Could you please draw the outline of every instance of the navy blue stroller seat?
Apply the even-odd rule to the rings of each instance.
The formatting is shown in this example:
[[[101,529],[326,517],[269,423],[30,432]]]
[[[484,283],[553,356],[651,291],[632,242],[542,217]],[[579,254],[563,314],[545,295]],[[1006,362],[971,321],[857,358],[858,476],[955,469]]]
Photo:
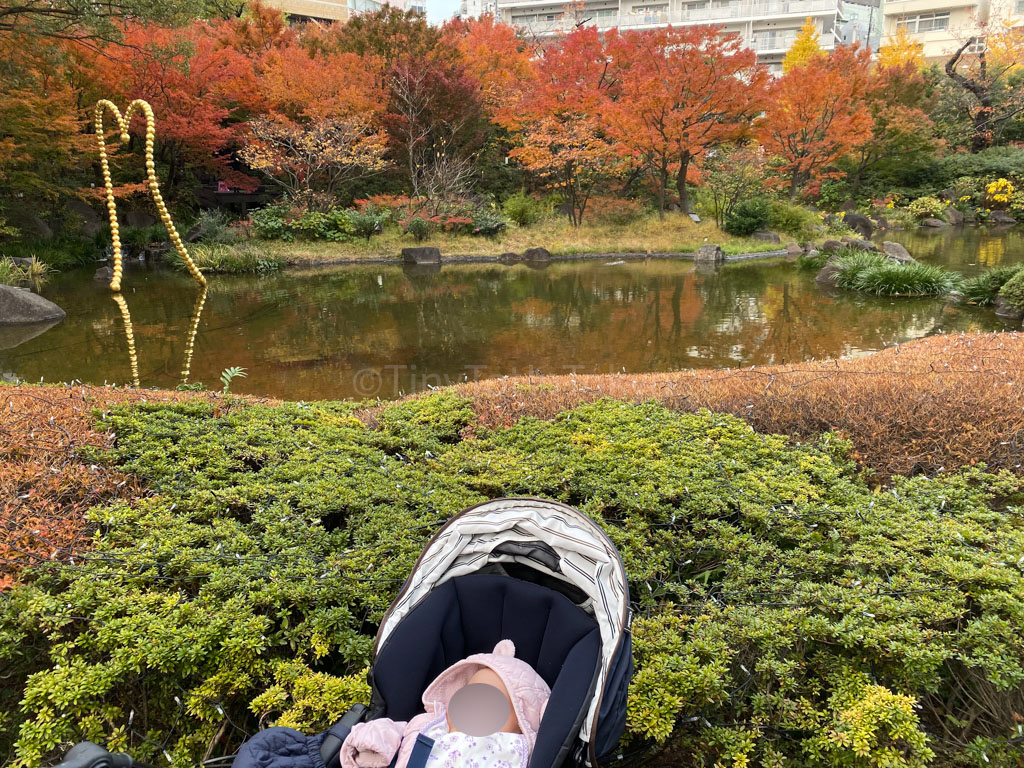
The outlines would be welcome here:
[[[396,720],[409,720],[423,709],[419,695],[439,673],[470,654],[489,652],[501,639],[511,639],[516,647],[516,657],[530,664],[552,689],[530,764],[537,766],[560,765],[573,745],[595,683],[601,647],[599,630],[593,619],[563,595],[551,589],[495,574],[473,574],[452,579],[430,593],[403,621],[376,658],[372,679],[380,714]],[[432,648],[428,638],[436,638]]]
[[[422,711],[421,695],[436,675],[470,654],[490,652],[501,639],[513,640],[518,658],[530,664],[550,686],[551,692],[528,768],[558,768],[563,765],[596,766],[614,751],[625,728],[627,688],[633,669],[629,619],[629,595],[622,563],[612,543],[593,521],[567,505],[538,499],[498,499],[470,508],[452,518],[427,544],[410,576],[384,618],[378,632],[369,677],[372,692],[369,707],[355,708],[328,732],[309,738],[287,728],[271,728],[256,735],[240,749],[234,768],[337,768],[339,746],[355,722],[382,717],[406,721]]]

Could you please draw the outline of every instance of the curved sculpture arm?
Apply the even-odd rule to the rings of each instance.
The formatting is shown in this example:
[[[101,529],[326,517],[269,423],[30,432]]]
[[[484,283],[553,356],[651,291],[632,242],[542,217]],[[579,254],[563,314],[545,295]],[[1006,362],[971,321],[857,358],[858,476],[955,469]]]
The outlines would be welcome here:
[[[192,276],[200,285],[206,286],[206,280],[189,256],[188,252],[175,227],[161,195],[154,162],[155,120],[153,111],[149,103],[141,99],[134,100],[123,115],[115,104],[104,98],[97,103],[94,114],[95,128],[106,195],[114,256],[113,275],[110,285],[111,291],[120,292],[123,268],[121,247],[115,202],[107,155],[104,128],[104,114],[109,110],[116,120],[122,143],[127,143],[130,137],[128,132],[131,119],[138,110],[146,117],[146,139],[145,150],[147,177],[152,198],[173,245]]]

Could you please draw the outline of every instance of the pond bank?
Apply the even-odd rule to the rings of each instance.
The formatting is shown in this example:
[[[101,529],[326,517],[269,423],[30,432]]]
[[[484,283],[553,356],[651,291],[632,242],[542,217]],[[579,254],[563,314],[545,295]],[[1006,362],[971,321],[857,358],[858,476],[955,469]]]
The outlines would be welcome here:
[[[610,260],[635,261],[648,259],[693,261],[698,254],[694,251],[642,252],[637,251],[615,252],[551,253],[550,258],[535,262],[531,262],[523,259],[507,259],[503,254],[457,255],[445,255],[442,250],[440,264],[445,264],[536,263]],[[377,264],[402,264],[402,256],[393,257],[340,258],[320,260],[287,261],[287,266],[295,268],[330,266],[343,266]],[[724,256],[723,263],[730,263],[783,257],[788,254],[784,248],[762,251],[754,251]]]

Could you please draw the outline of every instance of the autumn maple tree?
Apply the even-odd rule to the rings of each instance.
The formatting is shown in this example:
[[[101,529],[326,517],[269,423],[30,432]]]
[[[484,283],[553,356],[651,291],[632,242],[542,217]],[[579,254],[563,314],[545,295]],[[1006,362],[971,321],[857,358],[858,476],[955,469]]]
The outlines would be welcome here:
[[[870,49],[840,46],[826,56],[813,58],[808,64],[795,67],[769,86],[766,113],[758,123],[757,136],[767,152],[777,158],[778,164],[776,171],[781,182],[787,187],[790,199],[795,199],[801,190],[815,191],[823,179],[839,175],[834,166],[836,161],[868,140],[872,124],[872,116],[863,98],[869,83]]]
[[[172,198],[195,170],[206,171],[236,187],[250,189],[256,186],[255,179],[232,168],[231,152],[237,143],[237,131],[230,119],[235,110],[255,99],[256,81],[252,62],[240,52],[223,46],[218,40],[218,29],[204,21],[173,29],[139,25],[127,26],[123,32],[123,44],[113,44],[97,52],[89,46],[80,48],[80,77],[91,84],[91,97],[109,98],[124,105],[139,97],[150,102],[158,119],[156,158],[167,170],[162,183],[166,195]],[[132,130],[141,133],[143,123],[138,119]]]
[[[941,142],[934,138],[934,127],[926,109],[930,103],[929,86],[924,75],[911,59],[901,64],[888,66],[878,63],[869,74],[861,101],[870,114],[872,122],[869,136],[855,147],[842,162],[852,194],[856,195],[863,181],[869,174],[875,177],[896,171],[903,173],[921,167],[941,147]],[[897,156],[901,161],[897,166],[891,162]]]
[[[691,164],[715,144],[739,138],[762,108],[767,76],[765,69],[757,65],[756,56],[735,34],[722,34],[718,27],[691,26],[609,35],[607,46],[612,65],[612,99],[605,102],[604,112],[611,136],[651,171],[658,188],[659,209],[663,215],[670,176],[675,176],[681,209],[689,210],[686,182]]]
[[[618,150],[608,136],[602,116],[612,83],[609,60],[600,36],[595,27],[580,27],[545,50],[536,65],[537,72],[534,84],[515,104],[499,112],[499,118],[506,127],[517,132],[517,145],[510,155],[564,197],[572,224],[578,227],[582,222],[587,203],[599,184],[615,174],[619,164]]]

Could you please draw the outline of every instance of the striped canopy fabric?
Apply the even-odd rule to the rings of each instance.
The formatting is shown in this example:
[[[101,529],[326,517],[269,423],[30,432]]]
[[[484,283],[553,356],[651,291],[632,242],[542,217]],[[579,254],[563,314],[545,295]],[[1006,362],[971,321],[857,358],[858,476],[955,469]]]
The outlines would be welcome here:
[[[426,546],[404,587],[384,618],[377,636],[376,648],[380,648],[406,615],[437,586],[450,579],[477,572],[489,566],[504,563],[521,563],[553,578],[568,582],[587,597],[580,607],[593,616],[599,627],[602,643],[602,664],[595,691],[602,692],[615,653],[629,622],[628,590],[624,569],[614,545],[593,521],[568,505],[536,498],[508,498],[494,500],[471,507],[448,521]],[[594,696],[580,734],[583,741],[590,741],[601,697]]]

